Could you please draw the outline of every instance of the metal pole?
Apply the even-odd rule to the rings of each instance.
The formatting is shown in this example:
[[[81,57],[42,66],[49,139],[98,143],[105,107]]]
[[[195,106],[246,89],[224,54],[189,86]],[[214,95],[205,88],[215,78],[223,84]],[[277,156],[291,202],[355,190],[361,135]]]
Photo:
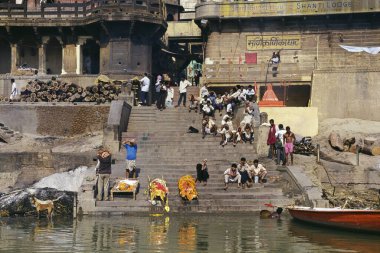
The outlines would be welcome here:
[[[357,148],[356,151],[356,166],[359,166],[360,161],[359,158],[360,148]]]
[[[317,163],[320,163],[320,144],[317,144]]]

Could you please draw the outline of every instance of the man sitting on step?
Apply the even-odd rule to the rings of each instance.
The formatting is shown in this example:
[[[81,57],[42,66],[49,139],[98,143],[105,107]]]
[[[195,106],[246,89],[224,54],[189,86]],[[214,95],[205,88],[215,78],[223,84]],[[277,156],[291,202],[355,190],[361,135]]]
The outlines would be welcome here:
[[[225,185],[224,190],[226,190],[228,189],[228,185],[229,183],[238,182],[238,188],[242,187],[241,186],[241,176],[237,169],[237,164],[235,163],[233,163],[230,168],[225,171],[224,174]]]
[[[253,163],[253,166],[250,167],[250,170],[251,178],[254,179],[254,183],[265,183],[266,181],[265,176],[267,175],[267,171],[263,166],[262,164],[259,164],[259,162],[256,158]]]

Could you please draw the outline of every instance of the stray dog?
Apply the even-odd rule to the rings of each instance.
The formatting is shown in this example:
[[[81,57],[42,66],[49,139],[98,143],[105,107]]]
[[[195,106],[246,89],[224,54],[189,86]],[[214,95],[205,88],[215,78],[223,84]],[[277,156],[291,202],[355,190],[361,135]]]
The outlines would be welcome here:
[[[36,208],[37,214],[38,214],[38,218],[39,220],[40,211],[48,210],[47,211],[47,215],[48,219],[52,219],[54,208],[54,202],[60,199],[62,196],[54,200],[45,200],[47,201],[40,200],[33,196],[31,200],[32,206],[33,204]]]

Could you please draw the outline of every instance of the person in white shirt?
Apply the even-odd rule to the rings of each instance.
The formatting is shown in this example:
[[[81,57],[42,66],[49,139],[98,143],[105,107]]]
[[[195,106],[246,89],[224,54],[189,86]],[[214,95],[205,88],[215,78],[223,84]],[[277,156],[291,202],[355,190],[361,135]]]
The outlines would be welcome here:
[[[183,77],[182,77],[180,82],[179,89],[180,96],[179,97],[178,103],[176,107],[179,107],[183,99],[183,106],[186,107],[186,101],[187,87],[191,86],[191,83],[188,81]]]
[[[262,164],[259,164],[259,162],[256,158],[253,163],[253,166],[250,167],[251,178],[254,178],[254,182],[257,183],[257,182],[261,183],[265,182],[263,180],[267,174],[267,170],[264,168]]]
[[[224,190],[226,190],[228,189],[228,185],[229,183],[238,182],[238,188],[240,188],[241,184],[241,176],[237,169],[237,165],[234,163],[233,163],[230,168],[227,169],[224,173],[224,177],[225,185]]]
[[[144,73],[144,77],[140,80],[141,85],[140,98],[142,105],[147,105],[148,93],[149,93],[150,85],[150,80],[147,73]]]
[[[173,107],[173,105],[174,91],[173,87],[170,86],[170,84],[166,84],[167,93],[166,100],[166,107]]]
[[[213,106],[211,105],[211,101],[209,100],[207,100],[206,105],[205,105],[202,107],[203,117],[208,116],[210,116],[214,118],[215,117],[214,114],[215,110]]]
[[[240,161],[240,164],[237,165],[238,172],[240,173],[241,177],[241,181],[243,189],[244,189],[250,177],[249,172],[249,165],[247,164],[246,159],[245,157],[242,157]]]
[[[282,164],[285,165],[286,159],[285,160],[284,145],[284,139],[283,137],[286,132],[286,131],[283,126],[283,124],[280,124],[278,125],[279,129],[275,134],[276,138],[276,142],[275,145],[277,154],[277,158],[276,163],[278,166],[280,163],[281,160],[282,162]]]
[[[254,99],[255,91],[252,86],[253,85],[249,85],[247,90],[246,91],[246,98],[247,100],[252,102]]]
[[[200,91],[200,95],[203,99],[204,96],[208,96],[209,94],[208,87],[207,89],[207,85],[206,83],[201,87]]]
[[[160,97],[161,84],[162,80],[162,76],[160,75],[158,75],[156,80],[155,87],[155,94],[154,98],[158,109],[159,109]]]
[[[10,100],[17,100],[20,94],[20,90],[18,89],[18,85],[16,84],[15,79],[12,78],[11,81],[12,86],[11,89]]]
[[[223,147],[228,143],[226,142],[230,141],[233,136],[232,131],[228,125],[229,124],[224,124],[226,125],[223,125],[221,130],[217,132],[220,133],[222,137],[222,142],[221,140],[220,145]]]
[[[207,133],[208,134],[214,134],[214,137],[217,133],[217,127],[214,121],[208,117],[206,115],[202,121],[202,139],[204,139]]]

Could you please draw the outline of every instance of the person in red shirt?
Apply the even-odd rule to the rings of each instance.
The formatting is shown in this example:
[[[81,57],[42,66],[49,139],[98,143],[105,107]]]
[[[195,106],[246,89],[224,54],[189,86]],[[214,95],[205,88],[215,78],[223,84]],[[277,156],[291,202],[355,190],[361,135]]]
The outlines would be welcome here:
[[[277,126],[274,124],[274,120],[272,119],[270,119],[270,127],[268,135],[267,144],[268,146],[269,144],[269,153],[268,157],[271,159],[276,157],[276,151],[275,147],[276,139]]]

